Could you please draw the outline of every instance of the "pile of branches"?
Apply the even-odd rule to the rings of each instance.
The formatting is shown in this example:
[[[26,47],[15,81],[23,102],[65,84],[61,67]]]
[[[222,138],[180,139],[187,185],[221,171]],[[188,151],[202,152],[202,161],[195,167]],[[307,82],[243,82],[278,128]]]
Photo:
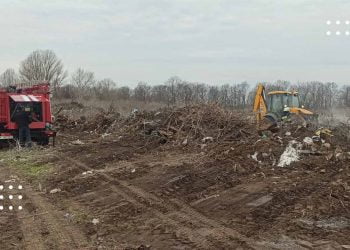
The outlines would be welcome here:
[[[117,123],[121,120],[121,116],[120,113],[116,112],[115,111],[111,109],[107,111],[103,111],[95,115],[92,119],[87,121],[83,124],[82,129],[85,130],[92,131],[99,134],[102,133],[108,132],[112,132],[115,125]]]
[[[134,131],[141,132],[147,135],[156,135],[164,137],[171,140],[181,142],[187,139],[196,140],[202,140],[205,138],[209,138],[214,141],[229,140],[237,140],[243,136],[251,135],[254,131],[254,125],[249,122],[248,118],[243,116],[242,113],[227,110],[215,104],[210,104],[206,105],[200,105],[171,109],[165,109],[154,112],[146,112],[136,113],[133,117],[129,117],[125,122],[124,126],[125,132],[130,132]]]
[[[60,114],[56,116],[54,121],[55,129],[57,130],[61,130],[63,131],[69,129],[76,129],[82,121],[80,119],[76,120],[73,119],[69,116],[65,114]]]
[[[77,119],[75,119],[70,116],[66,114],[60,114],[56,116],[55,123],[55,129],[63,131],[68,129],[72,131],[86,131],[99,134],[104,133],[108,131],[111,131],[114,126],[117,122],[121,120],[120,114],[111,109],[106,111],[102,110],[96,114],[91,117],[87,118],[85,116],[81,116]]]

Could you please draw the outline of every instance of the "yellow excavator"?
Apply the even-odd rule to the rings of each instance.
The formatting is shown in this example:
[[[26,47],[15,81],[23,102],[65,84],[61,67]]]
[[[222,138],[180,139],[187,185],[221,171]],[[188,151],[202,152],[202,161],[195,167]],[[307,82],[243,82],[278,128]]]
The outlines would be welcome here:
[[[290,119],[295,117],[306,127],[306,122],[310,117],[315,117],[314,113],[304,108],[300,103],[298,92],[294,91],[272,91],[267,94],[268,102],[266,101],[265,88],[263,84],[258,84],[257,91],[255,97],[253,110],[256,114],[257,125],[259,134],[261,134],[265,131],[277,132],[279,128],[278,123],[283,122],[292,121]]]

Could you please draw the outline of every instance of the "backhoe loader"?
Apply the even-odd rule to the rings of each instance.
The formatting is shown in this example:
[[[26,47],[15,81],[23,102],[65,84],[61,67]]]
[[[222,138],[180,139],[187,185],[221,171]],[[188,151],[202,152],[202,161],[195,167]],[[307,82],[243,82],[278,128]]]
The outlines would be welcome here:
[[[291,122],[291,120],[295,118],[305,126],[307,125],[307,121],[314,117],[315,117],[314,113],[304,108],[300,103],[298,92],[294,91],[273,91],[268,93],[267,96],[268,99],[266,101],[265,89],[264,85],[258,84],[257,91],[255,97],[253,110],[256,114],[256,118],[257,122],[258,132],[260,135],[265,131],[277,132],[279,128],[279,124],[285,122]]]

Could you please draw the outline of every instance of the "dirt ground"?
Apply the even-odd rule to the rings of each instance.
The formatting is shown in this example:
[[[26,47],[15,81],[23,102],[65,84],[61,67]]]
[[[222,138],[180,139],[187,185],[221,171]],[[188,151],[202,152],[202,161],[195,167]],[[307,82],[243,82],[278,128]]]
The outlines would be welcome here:
[[[348,124],[338,124],[331,128],[332,136],[323,131],[318,138],[315,133],[319,127],[302,128],[293,124],[283,127],[277,134],[257,135],[254,123],[249,115],[226,111],[216,106],[197,107],[162,110],[151,112],[135,112],[125,118],[110,110],[93,117],[70,117],[63,112],[57,118],[58,137],[56,147],[42,148],[37,147],[31,150],[8,149],[1,152],[0,183],[5,187],[0,192],[5,196],[3,209],[0,213],[0,225],[3,230],[0,235],[1,249],[350,249],[350,133]],[[24,199],[6,199],[12,192],[15,197],[20,192]],[[23,189],[9,189],[8,185],[22,185]],[[15,208],[10,211],[7,207],[11,205]],[[23,206],[23,210],[17,210],[19,205]]]

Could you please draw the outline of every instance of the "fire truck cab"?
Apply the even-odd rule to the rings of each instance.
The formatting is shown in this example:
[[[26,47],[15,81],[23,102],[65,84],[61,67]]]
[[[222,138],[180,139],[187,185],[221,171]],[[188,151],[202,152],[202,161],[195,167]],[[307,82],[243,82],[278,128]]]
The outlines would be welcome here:
[[[41,145],[48,145],[50,137],[55,138],[56,134],[52,127],[52,118],[49,85],[48,83],[41,83],[43,84],[38,84],[28,87],[22,87],[20,88],[12,86],[6,88],[0,89],[0,141],[6,140],[17,139],[18,137],[18,128],[13,119],[14,115],[18,112],[18,108],[21,107],[33,117],[32,122],[29,127],[31,132],[31,139]]]

